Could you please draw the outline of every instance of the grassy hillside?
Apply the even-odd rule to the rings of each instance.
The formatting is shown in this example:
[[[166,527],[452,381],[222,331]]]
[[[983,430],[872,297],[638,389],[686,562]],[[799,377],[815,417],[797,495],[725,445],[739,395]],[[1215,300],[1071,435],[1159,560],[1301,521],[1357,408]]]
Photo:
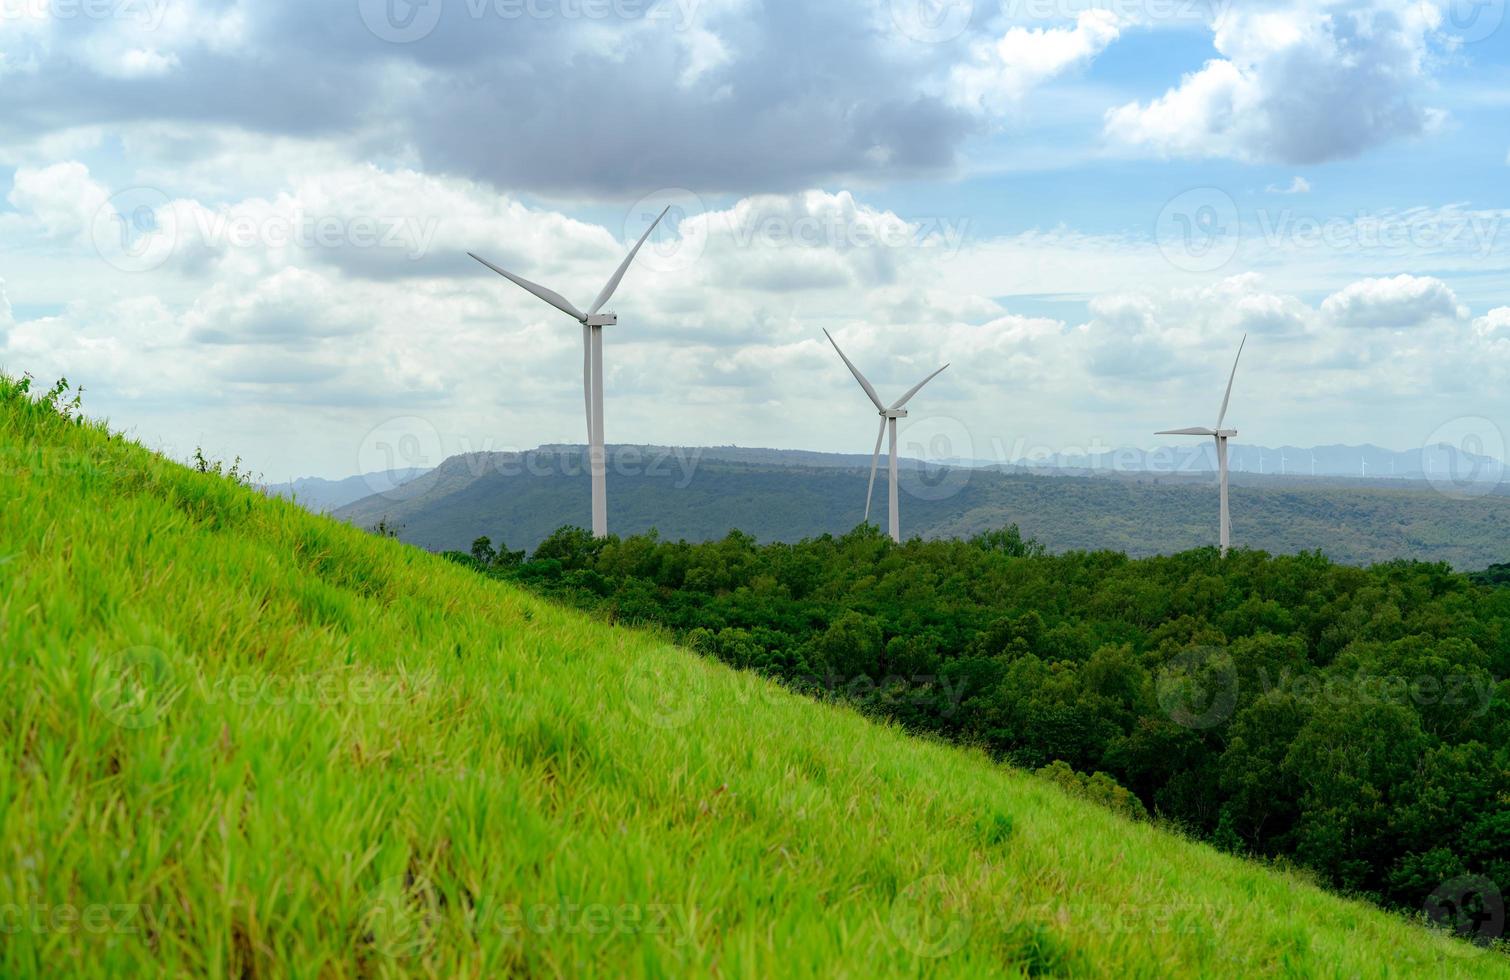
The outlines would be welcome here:
[[[1506,959],[1080,802],[1041,781],[779,690],[632,631],[610,629],[433,557],[175,464],[24,400],[0,382],[0,681],[0,975],[441,975],[967,976],[1060,973],[1113,976],[1510,976]]]
[[[1219,499],[1213,481],[1183,477],[1072,477],[957,469],[926,474],[914,469],[901,476],[903,534],[934,538],[963,537],[1015,523],[1054,552],[1111,549],[1139,557],[1183,551],[1215,542]],[[1510,495],[1455,500],[1417,484],[1410,490],[1322,480],[1314,482],[1243,474],[1232,488],[1234,541],[1278,555],[1319,549],[1338,562],[1361,565],[1401,558],[1448,562],[1461,570],[1477,570],[1510,558]],[[763,541],[788,541],[849,530],[862,521],[868,470],[824,466],[759,465],[716,458],[717,449],[698,459],[694,449],[663,458],[636,452],[633,462],[609,467],[610,527],[624,535],[658,529],[667,539],[715,540],[738,528]],[[369,497],[335,511],[337,517],[368,528],[384,518],[400,526],[400,538],[429,549],[465,549],[481,534],[530,551],[559,526],[588,524],[589,482],[576,455],[532,457],[533,474],[513,456],[484,454],[447,460],[438,470],[390,493]],[[879,478],[871,517],[884,522],[886,486]]]

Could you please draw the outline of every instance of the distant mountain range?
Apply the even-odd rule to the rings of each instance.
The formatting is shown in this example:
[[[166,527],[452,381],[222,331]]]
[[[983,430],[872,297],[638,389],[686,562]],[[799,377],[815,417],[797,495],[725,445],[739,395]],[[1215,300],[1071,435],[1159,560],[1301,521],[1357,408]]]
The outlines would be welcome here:
[[[1217,503],[1212,472],[1193,467],[1172,473],[1123,468],[938,466],[905,459],[901,465],[903,534],[930,537],[962,536],[1014,523],[1055,551],[1111,549],[1139,555],[1173,552],[1214,542]],[[657,529],[664,537],[706,541],[738,528],[762,540],[790,540],[847,531],[863,520],[869,456],[723,447],[697,448],[611,446],[608,479],[611,528],[621,535]],[[1233,474],[1234,543],[1280,553],[1319,548],[1338,561],[1360,564],[1405,557],[1449,562],[1462,569],[1479,569],[1510,558],[1510,487],[1479,484],[1467,488],[1398,476],[1394,479],[1283,476],[1242,471]],[[582,446],[547,446],[530,453],[486,453],[450,457],[432,471],[391,479],[386,489],[334,509],[334,516],[367,528],[385,519],[407,541],[433,550],[464,549],[481,534],[514,548],[533,548],[557,526],[588,522],[589,489]],[[884,516],[886,487],[884,469],[876,484],[871,520]]]
[[[429,471],[422,469],[408,469],[390,472],[376,472],[334,480],[312,477],[300,478],[280,484],[263,485],[266,492],[295,500],[307,509],[317,513],[326,513],[365,497],[386,492]]]

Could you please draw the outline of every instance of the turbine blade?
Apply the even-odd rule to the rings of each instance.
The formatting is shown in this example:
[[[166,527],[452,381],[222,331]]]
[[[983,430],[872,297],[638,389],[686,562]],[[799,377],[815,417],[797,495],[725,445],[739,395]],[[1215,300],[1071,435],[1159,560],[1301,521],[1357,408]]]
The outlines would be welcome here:
[[[864,521],[868,523],[868,518],[879,459],[882,441],[885,434],[887,419],[883,417],[880,426],[873,455],[870,479],[868,487]]]
[[[948,363],[917,384],[905,394],[895,403],[891,406],[891,410],[897,410],[901,408],[930,381],[949,367]]]
[[[1240,344],[1239,351],[1235,359],[1220,411],[1216,428],[1221,429],[1228,406],[1237,368],[1246,339],[1246,333]]]
[[[561,295],[550,289],[513,274],[470,252],[468,255],[500,275],[565,313],[580,321],[586,320],[586,315]]]
[[[1215,436],[1216,430],[1204,427],[1192,427],[1172,430],[1165,430],[1155,433],[1161,435],[1167,434],[1184,435]]]
[[[860,384],[878,410],[883,412],[887,410],[874,389],[868,381],[842,351],[829,333],[824,329],[825,334],[851,372]]]
[[[655,228],[670,210],[669,204],[644,233],[625,258],[614,274],[597,297],[589,311],[589,315],[597,313],[609,300],[619,285],[636,255]]]

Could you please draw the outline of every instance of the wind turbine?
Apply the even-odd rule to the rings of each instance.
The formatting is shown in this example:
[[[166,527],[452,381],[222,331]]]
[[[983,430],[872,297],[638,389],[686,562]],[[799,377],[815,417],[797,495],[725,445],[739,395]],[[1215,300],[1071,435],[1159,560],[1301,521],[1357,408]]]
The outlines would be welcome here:
[[[587,419],[592,495],[592,524],[594,537],[607,537],[606,469],[604,436],[602,327],[617,324],[617,314],[599,312],[613,295],[639,250],[669,210],[669,205],[655,220],[633,247],[587,311],[582,311],[558,293],[507,271],[473,253],[468,255],[495,272],[581,323],[584,346],[583,374],[584,398]]]
[[[858,369],[847,357],[825,328],[825,334],[878,411],[881,421],[873,456],[864,518],[867,522],[883,437],[889,432],[889,533],[894,542],[900,543],[898,499],[898,465],[897,420],[909,416],[904,406],[913,397],[930,381],[949,366],[947,363],[909,390],[889,407],[884,405],[873,387]]]
[[[1314,450],[1310,451],[1311,467],[1311,474],[1314,478],[1316,475],[1316,456]]]
[[[1281,451],[1281,475],[1287,475],[1287,456],[1283,449]]]
[[[1228,440],[1237,435],[1237,430],[1222,429],[1229,402],[1236,371],[1246,339],[1245,334],[1234,362],[1215,428],[1195,427],[1162,431],[1156,434],[1196,435],[1214,437],[1219,471],[1220,501],[1220,547],[1222,556],[1226,555],[1230,546],[1230,518],[1228,494]]]

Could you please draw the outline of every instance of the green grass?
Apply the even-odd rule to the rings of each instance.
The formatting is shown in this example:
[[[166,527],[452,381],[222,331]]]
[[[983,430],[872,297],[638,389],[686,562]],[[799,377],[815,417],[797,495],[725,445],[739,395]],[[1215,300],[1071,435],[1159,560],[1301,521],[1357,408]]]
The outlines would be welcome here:
[[[429,976],[969,976],[1059,973],[1080,976],[1508,976],[1510,960],[1063,795],[1047,782],[805,699],[635,632],[601,625],[431,556],[169,462],[94,426],[67,421],[0,387],[0,975]]]

